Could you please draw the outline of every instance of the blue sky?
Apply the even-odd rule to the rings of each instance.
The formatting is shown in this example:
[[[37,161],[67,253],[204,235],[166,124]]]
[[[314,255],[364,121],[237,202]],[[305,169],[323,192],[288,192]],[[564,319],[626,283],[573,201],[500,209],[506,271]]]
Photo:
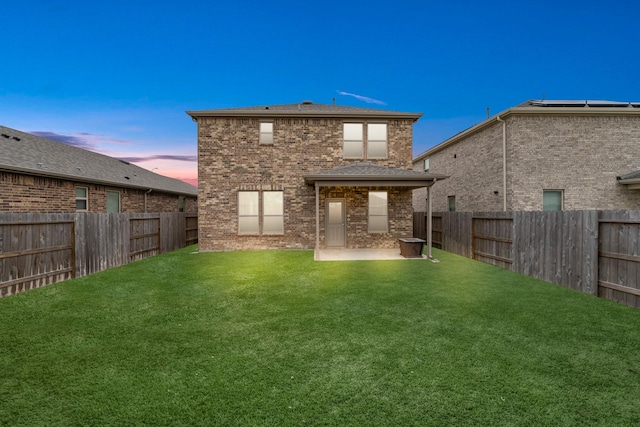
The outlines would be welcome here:
[[[125,158],[154,171],[190,181],[196,178],[196,125],[184,111],[298,102],[303,100],[357,106],[425,113],[414,127],[414,155],[485,119],[487,106],[493,114],[530,99],[599,99],[640,102],[640,31],[636,31],[640,7],[638,0],[611,1],[568,0],[524,2],[502,1],[287,1],[181,1],[113,0],[102,2],[67,0],[3,0],[0,4],[3,28],[0,34],[0,125],[54,138],[120,158]]]

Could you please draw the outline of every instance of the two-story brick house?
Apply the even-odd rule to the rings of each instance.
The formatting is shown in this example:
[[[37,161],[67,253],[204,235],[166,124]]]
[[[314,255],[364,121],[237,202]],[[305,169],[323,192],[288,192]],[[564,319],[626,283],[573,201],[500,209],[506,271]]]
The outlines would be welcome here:
[[[199,221],[199,250],[280,249],[302,249],[335,247],[348,248],[396,248],[399,237],[412,237],[412,217],[411,198],[413,189],[428,186],[445,176],[412,171],[412,125],[422,114],[320,104],[307,101],[298,104],[276,105],[186,112],[198,123]]]
[[[627,209],[638,209],[640,205],[640,118],[640,103],[624,103],[608,101],[590,101],[547,100],[543,101],[529,101],[506,110],[450,138],[415,157],[413,162],[415,171],[429,170],[448,175],[449,179],[435,187],[430,196],[434,211],[501,211]],[[414,210],[426,211],[427,196],[425,190],[415,190],[414,195]]]
[[[84,212],[116,212],[131,213],[154,212],[197,212],[197,188],[180,180],[160,175],[124,161],[0,125],[0,212],[59,213]]]

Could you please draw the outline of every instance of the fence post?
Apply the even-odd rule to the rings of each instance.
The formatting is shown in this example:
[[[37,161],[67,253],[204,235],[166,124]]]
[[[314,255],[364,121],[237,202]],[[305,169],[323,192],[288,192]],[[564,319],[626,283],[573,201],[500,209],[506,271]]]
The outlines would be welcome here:
[[[70,222],[70,243],[71,249],[70,258],[71,278],[76,278],[76,250],[75,227],[75,221],[78,214],[76,213],[74,216],[73,221]]]

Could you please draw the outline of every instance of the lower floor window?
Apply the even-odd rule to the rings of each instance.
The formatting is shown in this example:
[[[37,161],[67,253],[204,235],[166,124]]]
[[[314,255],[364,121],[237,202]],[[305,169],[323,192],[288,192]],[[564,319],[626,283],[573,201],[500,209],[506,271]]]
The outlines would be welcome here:
[[[368,201],[368,229],[369,233],[384,233],[388,232],[388,193],[385,191],[370,191]]]
[[[106,213],[120,213],[120,193],[117,191],[106,191]]]
[[[284,214],[283,191],[238,191],[238,234],[243,235],[275,235],[284,234]]]
[[[79,211],[87,211],[88,209],[88,187],[77,187],[75,188],[76,194],[76,210]]]

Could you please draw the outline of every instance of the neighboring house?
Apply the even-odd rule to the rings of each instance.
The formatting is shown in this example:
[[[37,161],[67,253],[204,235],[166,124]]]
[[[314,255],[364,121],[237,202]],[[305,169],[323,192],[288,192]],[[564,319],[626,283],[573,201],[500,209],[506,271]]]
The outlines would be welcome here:
[[[398,248],[398,238],[412,236],[412,219],[411,198],[413,189],[428,186],[445,176],[412,171],[412,125],[422,114],[320,104],[305,101],[298,104],[280,105],[187,112],[198,124],[199,178],[199,249],[204,251],[279,248]]]
[[[180,180],[162,176],[124,161],[9,128],[0,125],[0,212],[66,213],[71,212],[197,212],[197,188]]]
[[[529,101],[504,111],[450,138],[412,159],[414,171],[433,171],[451,176],[445,182],[434,187],[431,197],[434,211],[499,211],[640,209],[640,107],[640,103],[622,103],[607,101],[549,101]],[[426,192],[417,189],[414,193],[414,211],[426,211]]]

